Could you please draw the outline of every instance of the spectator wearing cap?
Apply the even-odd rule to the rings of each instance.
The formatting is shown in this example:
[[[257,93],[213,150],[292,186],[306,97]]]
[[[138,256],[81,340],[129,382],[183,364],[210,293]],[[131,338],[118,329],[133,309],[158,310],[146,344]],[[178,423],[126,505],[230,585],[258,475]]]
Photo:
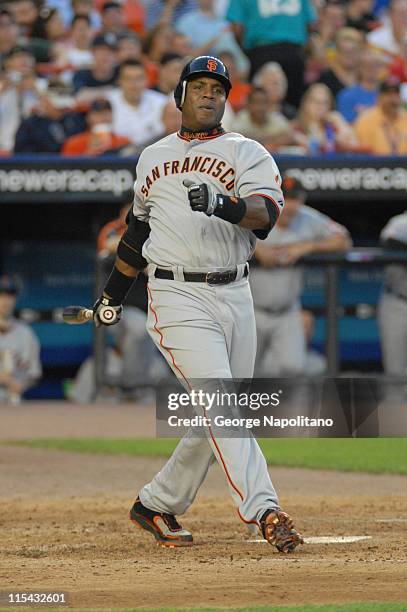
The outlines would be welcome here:
[[[360,145],[367,151],[373,154],[380,155],[407,155],[407,111],[403,109],[400,94],[400,85],[398,81],[387,80],[382,83],[379,89],[379,93],[376,105],[362,113],[354,124],[356,134],[359,140]]]
[[[288,120],[283,115],[277,111],[269,111],[268,106],[268,99],[267,92],[263,89],[259,87],[253,87],[248,97],[247,108],[239,112],[235,117],[232,126],[233,131],[240,133],[245,136],[261,143],[269,150],[274,150],[279,148],[280,146],[294,144],[294,138],[293,131]]]
[[[165,95],[171,94],[174,90],[179,80],[181,72],[185,64],[185,62],[183,58],[177,54],[171,53],[166,53],[161,59],[157,80],[154,90]]]
[[[13,47],[17,46],[18,40],[18,30],[17,25],[11,13],[5,9],[1,9],[0,12],[0,71],[3,67],[3,62]]]
[[[244,2],[240,0],[231,0],[226,16],[231,23],[236,37],[241,43],[250,61],[251,67],[250,78],[254,75],[262,65],[270,61],[276,61],[281,65],[288,78],[288,89],[287,100],[296,107],[304,90],[304,74],[305,70],[304,55],[304,47],[308,39],[308,27],[316,20],[316,14],[311,0],[305,0],[291,4],[289,11],[284,3],[278,3],[273,4],[256,2]]]
[[[92,65],[93,59],[91,48],[93,34],[89,17],[85,15],[78,15],[73,17],[68,38],[64,43],[56,44],[55,49],[56,63],[60,66],[65,67],[69,70],[74,70],[87,69]]]
[[[37,103],[40,93],[46,88],[46,82],[42,79],[37,78],[35,71],[35,60],[32,54],[25,47],[17,46],[10,50],[4,60],[4,70],[0,78],[0,152],[9,152],[13,150],[15,134],[22,120],[29,115],[33,107]]]
[[[407,33],[407,0],[392,0],[389,8],[388,17],[384,22],[382,26],[369,33],[367,39],[369,44],[374,47],[385,52],[391,58],[401,54],[402,50],[403,40]]]
[[[82,114],[72,111],[75,102],[72,98],[49,89],[46,93],[42,94],[33,114],[22,122],[16,134],[14,149],[14,154],[33,153],[59,153],[65,141],[68,137],[86,130],[86,123]]]
[[[89,69],[82,69],[76,72],[73,77],[73,83],[74,93],[78,94],[81,100],[90,100],[105,94],[106,91],[111,89],[116,83],[118,73],[117,62],[117,39],[115,35],[110,34],[96,36],[92,44],[93,66]],[[101,91],[103,88],[105,92]]]
[[[96,156],[108,153],[113,153],[122,147],[130,143],[129,138],[117,135],[113,132],[112,121],[112,110],[110,102],[104,99],[97,99],[92,102],[91,106],[86,118],[88,126],[86,131],[70,137],[65,142],[62,149],[62,155],[69,156],[79,156],[83,155]]]
[[[40,346],[37,338],[29,326],[17,320],[14,315],[18,292],[16,285],[9,277],[3,276],[0,280],[0,403],[7,402],[15,404],[19,403],[24,392],[38,381],[42,373],[40,358]]]
[[[335,57],[330,61],[330,66],[327,70],[323,71],[318,81],[325,84],[331,91],[335,99],[340,91],[346,87],[351,87],[357,83],[361,53],[363,49],[363,36],[361,32],[355,29],[345,27],[338,31],[335,39],[336,47]]]
[[[122,4],[120,2],[110,1],[105,1],[101,8],[101,13],[102,25],[100,33],[103,34],[114,34],[116,37],[129,31],[126,25],[124,12]]]
[[[339,92],[337,99],[337,109],[349,123],[353,123],[362,111],[373,106],[376,102],[378,90],[382,74],[383,66],[383,61],[380,55],[373,50],[367,47],[361,54],[359,70],[359,76],[358,83],[350,87],[346,87]]]
[[[136,60],[129,60],[120,64],[118,81],[119,89],[111,92],[108,96],[113,108],[113,128],[115,133],[122,136],[127,136],[135,145],[141,145],[149,141],[162,132],[161,112],[167,100],[166,96],[158,92],[147,89],[147,79],[144,66]]]

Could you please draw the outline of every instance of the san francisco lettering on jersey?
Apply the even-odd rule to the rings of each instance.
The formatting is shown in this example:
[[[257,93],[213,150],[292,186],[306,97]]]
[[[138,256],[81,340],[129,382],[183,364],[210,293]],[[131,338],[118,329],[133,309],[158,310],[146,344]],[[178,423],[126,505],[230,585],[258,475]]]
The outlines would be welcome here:
[[[210,175],[219,180],[225,187],[227,191],[232,191],[235,183],[235,170],[224,161],[208,156],[197,156],[195,157],[186,157],[182,160],[178,160],[166,161],[159,165],[157,165],[149,171],[141,188],[141,193],[147,197],[153,183],[163,177],[176,174],[192,172],[201,172]]]

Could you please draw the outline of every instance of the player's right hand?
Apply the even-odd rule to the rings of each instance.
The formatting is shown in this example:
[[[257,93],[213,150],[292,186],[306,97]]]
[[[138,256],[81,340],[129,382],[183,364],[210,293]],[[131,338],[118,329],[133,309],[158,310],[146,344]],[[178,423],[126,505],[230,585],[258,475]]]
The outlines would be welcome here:
[[[94,303],[93,309],[93,320],[96,327],[103,325],[108,326],[117,324],[120,320],[123,309],[122,305],[116,305],[112,304],[108,297],[103,296]]]
[[[192,210],[198,212],[202,212],[209,216],[213,214],[218,204],[217,195],[211,187],[205,183],[197,184],[189,179],[184,179],[183,184],[187,189],[189,202]]]

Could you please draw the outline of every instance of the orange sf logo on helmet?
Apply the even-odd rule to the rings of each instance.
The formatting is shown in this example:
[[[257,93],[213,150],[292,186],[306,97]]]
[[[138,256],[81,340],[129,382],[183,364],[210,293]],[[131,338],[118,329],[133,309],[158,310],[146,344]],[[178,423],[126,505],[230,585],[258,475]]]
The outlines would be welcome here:
[[[209,71],[216,71],[217,69],[217,64],[216,60],[212,59],[209,59],[207,62],[207,67]]]

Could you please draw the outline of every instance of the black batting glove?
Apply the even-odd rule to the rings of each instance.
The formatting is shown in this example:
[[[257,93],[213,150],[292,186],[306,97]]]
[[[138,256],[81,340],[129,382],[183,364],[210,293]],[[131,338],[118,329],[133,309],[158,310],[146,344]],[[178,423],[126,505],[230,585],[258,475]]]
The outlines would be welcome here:
[[[189,202],[192,210],[198,212],[202,212],[209,216],[213,214],[218,204],[218,195],[209,185],[204,183],[200,184],[193,183],[191,180],[185,179],[182,184],[187,188]]]
[[[111,300],[105,296],[101,296],[95,303],[93,307],[93,320],[96,327],[100,327],[102,325],[109,326],[117,324],[120,320],[123,309],[122,305],[114,304],[113,300]]]

